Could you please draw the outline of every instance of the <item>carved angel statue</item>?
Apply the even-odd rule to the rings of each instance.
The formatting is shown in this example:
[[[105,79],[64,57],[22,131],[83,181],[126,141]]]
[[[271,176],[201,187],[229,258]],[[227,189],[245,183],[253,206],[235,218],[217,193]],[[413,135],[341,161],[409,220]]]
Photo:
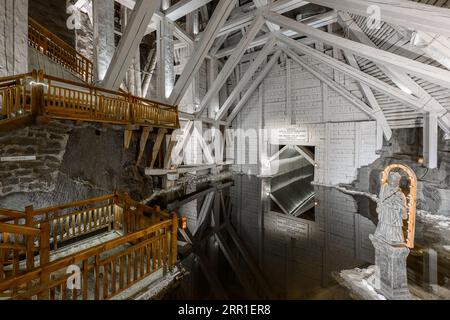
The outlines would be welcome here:
[[[381,187],[377,208],[378,218],[379,222],[374,235],[393,245],[404,244],[405,242],[402,228],[403,226],[403,220],[408,218],[407,209],[407,203],[405,195],[399,186],[401,177],[399,173],[391,172],[388,178],[388,182],[381,186]]]

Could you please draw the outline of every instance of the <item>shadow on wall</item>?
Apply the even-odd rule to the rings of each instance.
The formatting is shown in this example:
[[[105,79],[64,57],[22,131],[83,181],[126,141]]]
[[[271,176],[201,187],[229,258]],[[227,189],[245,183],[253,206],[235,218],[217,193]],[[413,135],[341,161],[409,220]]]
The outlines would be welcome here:
[[[66,25],[67,20],[70,15],[66,13],[66,0],[28,0],[29,8],[28,12],[30,16],[40,24],[59,37],[71,46],[75,48],[75,34],[74,30],[69,30]]]

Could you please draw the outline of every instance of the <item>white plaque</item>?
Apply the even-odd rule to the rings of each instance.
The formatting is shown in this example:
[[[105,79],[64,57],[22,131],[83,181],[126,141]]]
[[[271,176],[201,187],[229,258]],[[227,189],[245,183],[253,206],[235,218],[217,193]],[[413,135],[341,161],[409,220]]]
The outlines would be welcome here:
[[[270,135],[272,144],[287,145],[299,145],[310,142],[309,141],[308,129],[294,126],[286,127],[274,129],[271,129],[271,133]]]
[[[10,157],[1,157],[0,160],[2,162],[10,162],[27,161],[32,161],[36,160],[36,156],[12,156]]]

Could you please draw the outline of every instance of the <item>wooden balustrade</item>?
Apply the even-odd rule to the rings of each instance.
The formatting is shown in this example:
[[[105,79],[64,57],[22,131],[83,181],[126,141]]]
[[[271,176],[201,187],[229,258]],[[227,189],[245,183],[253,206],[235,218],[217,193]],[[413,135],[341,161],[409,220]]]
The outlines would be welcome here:
[[[13,299],[84,300],[99,300],[112,298],[148,276],[159,270],[163,270],[173,266],[172,255],[174,237],[172,231],[172,220],[167,220],[139,231],[51,262],[44,265],[20,276],[0,282],[0,294],[9,295]],[[67,271],[69,267],[79,270],[81,288],[68,288],[68,278]],[[14,287],[16,294],[11,291]]]
[[[0,79],[0,120],[9,120],[16,119],[22,117],[31,113],[31,107],[30,103],[28,87],[26,86],[27,78],[32,74],[23,74],[12,77],[8,77]]]
[[[82,80],[88,83],[92,83],[93,79],[93,63],[88,59],[79,53],[73,48],[51,32],[31,18],[29,18],[29,30],[28,35],[29,45],[41,52],[57,63],[69,70]]]
[[[108,90],[87,84],[80,83],[46,75],[41,71],[35,70],[31,73],[14,77],[0,78],[0,124],[2,120],[14,119],[23,115],[40,114],[51,118],[109,123],[113,124],[151,126],[172,129],[179,129],[179,121],[178,108],[161,103],[132,96],[125,93]]]
[[[138,203],[125,194],[112,194],[104,196],[48,208],[35,210],[30,205],[23,213],[1,209],[0,214],[8,219],[8,223],[0,222],[1,241],[0,246],[0,297],[23,299],[75,300],[80,299],[110,299],[148,276],[161,269],[165,270],[176,263],[178,219],[176,215],[161,211],[158,207],[152,208]],[[56,252],[65,241],[77,239],[101,230],[108,231],[117,230],[122,232],[123,236],[77,253],[49,262],[50,253]],[[69,277],[66,273],[69,266],[77,266],[81,272],[81,290],[74,290],[66,286]],[[26,270],[19,270],[19,255],[26,255]],[[34,266],[35,252],[39,252],[40,262],[38,268]],[[20,243],[11,240],[11,233],[20,236]],[[4,256],[6,249],[11,251],[8,259]],[[10,270],[8,275],[5,271],[5,267]]]

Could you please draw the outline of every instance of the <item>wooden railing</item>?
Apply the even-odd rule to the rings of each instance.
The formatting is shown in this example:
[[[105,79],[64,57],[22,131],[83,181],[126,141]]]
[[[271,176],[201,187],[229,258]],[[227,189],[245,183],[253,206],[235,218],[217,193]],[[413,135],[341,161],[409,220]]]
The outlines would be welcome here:
[[[88,83],[92,83],[93,79],[93,65],[91,61],[79,53],[73,48],[51,32],[31,18],[29,18],[29,29],[28,33],[29,45],[41,52],[57,63],[69,70],[82,80]]]
[[[30,93],[27,84],[27,79],[32,75],[31,74],[24,74],[0,79],[0,120],[12,120],[31,114]]]
[[[35,71],[29,74],[0,79],[0,94],[2,98],[0,106],[0,119],[13,119],[26,114],[38,114],[52,118],[84,121],[103,122],[114,124],[128,124],[161,127],[171,129],[179,129],[178,108],[169,105],[140,98],[123,93],[104,89],[90,85],[44,75],[42,71]]]
[[[166,270],[174,265],[177,259],[177,240],[178,220],[176,214],[171,214],[137,203],[125,194],[114,194],[54,207],[36,210],[28,206],[24,213],[14,211],[0,210],[0,214],[3,218],[0,223],[0,232],[4,243],[0,246],[1,250],[12,250],[11,259],[1,259],[0,297],[16,299],[32,299],[32,298],[57,300],[74,299],[108,299],[120,293],[151,274],[161,269]],[[96,232],[114,230],[121,232],[123,236],[105,243],[50,262],[51,253],[57,253],[59,246]],[[81,289],[67,287],[67,271],[75,268],[80,270]],[[19,269],[19,257],[21,253],[26,255],[25,271]],[[39,253],[39,267],[34,266],[35,252]],[[12,241],[8,235],[12,233],[19,235]]]

